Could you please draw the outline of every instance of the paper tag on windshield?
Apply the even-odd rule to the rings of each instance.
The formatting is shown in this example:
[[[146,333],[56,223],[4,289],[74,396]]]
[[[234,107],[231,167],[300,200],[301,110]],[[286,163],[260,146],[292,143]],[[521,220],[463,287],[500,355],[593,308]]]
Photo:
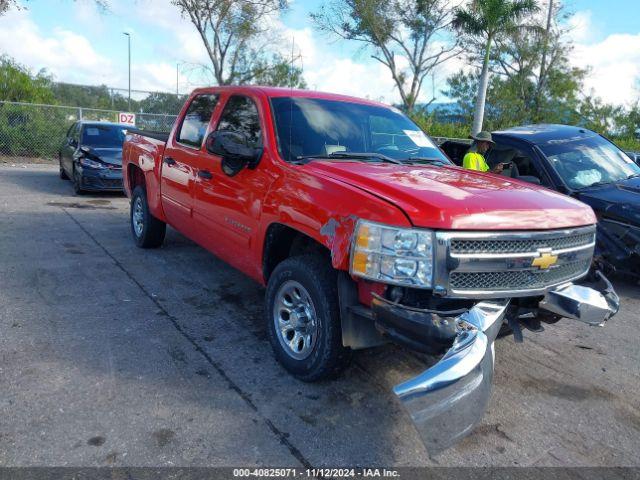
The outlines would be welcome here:
[[[422,131],[402,130],[413,142],[416,146],[421,147],[428,147],[435,148],[435,146],[427,136]]]

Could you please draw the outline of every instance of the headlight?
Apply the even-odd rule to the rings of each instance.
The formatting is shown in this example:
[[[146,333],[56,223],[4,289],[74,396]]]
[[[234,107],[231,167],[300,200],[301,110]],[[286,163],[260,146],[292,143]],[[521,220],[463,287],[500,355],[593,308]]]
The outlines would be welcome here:
[[[351,274],[357,276],[386,283],[424,288],[432,287],[433,265],[433,232],[428,230],[400,228],[359,220],[356,226],[351,253]]]
[[[87,157],[80,157],[79,161],[82,166],[85,167],[101,169],[107,167],[101,162],[100,162],[86,158]]]

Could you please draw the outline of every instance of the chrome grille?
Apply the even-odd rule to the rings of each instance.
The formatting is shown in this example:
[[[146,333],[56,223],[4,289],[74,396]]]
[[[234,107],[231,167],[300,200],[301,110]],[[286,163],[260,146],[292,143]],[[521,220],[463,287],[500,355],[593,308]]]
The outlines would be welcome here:
[[[434,250],[434,292],[442,296],[470,298],[496,298],[543,295],[549,288],[583,277],[588,272],[592,260],[595,238],[595,225],[571,229],[536,231],[489,232],[436,232],[436,242]]]
[[[452,239],[450,250],[452,254],[474,254],[497,253],[520,253],[535,252],[539,249],[546,248],[557,250],[587,245],[593,243],[595,238],[595,233],[588,233],[569,236],[563,236],[554,238],[511,240],[502,240],[494,239],[490,240],[470,239]]]
[[[522,270],[491,272],[453,272],[450,277],[450,287],[457,290],[485,290],[489,289],[499,291],[540,289],[550,285],[554,285],[574,278],[581,275],[590,267],[591,259],[565,264],[549,270]]]

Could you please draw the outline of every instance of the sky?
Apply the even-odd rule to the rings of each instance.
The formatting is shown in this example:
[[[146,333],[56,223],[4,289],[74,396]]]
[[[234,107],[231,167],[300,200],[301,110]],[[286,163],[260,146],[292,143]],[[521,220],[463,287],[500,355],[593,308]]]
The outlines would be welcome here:
[[[0,54],[6,54],[35,71],[44,68],[58,81],[126,88],[128,80],[127,39],[123,32],[131,33],[132,67],[132,89],[175,92],[186,93],[194,88],[210,82],[195,65],[208,63],[201,41],[193,27],[168,0],[109,0],[110,10],[102,13],[92,0],[30,0],[23,3],[24,8],[12,11],[0,18]],[[586,92],[600,97],[607,102],[625,105],[640,97],[640,0],[565,0],[574,15],[569,21],[575,48],[570,59],[575,66],[592,68],[585,85]],[[370,98],[389,103],[399,102],[399,96],[388,71],[356,43],[337,41],[314,30],[308,14],[317,10],[323,0],[293,0],[289,10],[272,22],[285,39],[276,48],[286,55],[294,40],[309,88]],[[434,91],[438,102],[450,101],[441,93],[446,77],[466,66],[461,58],[455,58],[440,66],[425,86],[420,100],[430,100]]]

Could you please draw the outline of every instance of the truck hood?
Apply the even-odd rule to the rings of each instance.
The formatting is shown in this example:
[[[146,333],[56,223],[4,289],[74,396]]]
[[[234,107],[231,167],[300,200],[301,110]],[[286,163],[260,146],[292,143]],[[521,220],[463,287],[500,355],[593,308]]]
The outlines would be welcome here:
[[[640,226],[640,177],[630,179],[581,191],[575,197],[591,206],[597,213],[602,215],[607,218],[635,226]]]
[[[307,171],[352,185],[387,201],[402,209],[415,226],[438,229],[495,230],[531,230],[565,228],[594,224],[597,220],[590,207],[576,200],[537,186],[499,176],[466,170],[456,167],[417,166],[343,161],[325,161],[317,160],[306,165]]]

